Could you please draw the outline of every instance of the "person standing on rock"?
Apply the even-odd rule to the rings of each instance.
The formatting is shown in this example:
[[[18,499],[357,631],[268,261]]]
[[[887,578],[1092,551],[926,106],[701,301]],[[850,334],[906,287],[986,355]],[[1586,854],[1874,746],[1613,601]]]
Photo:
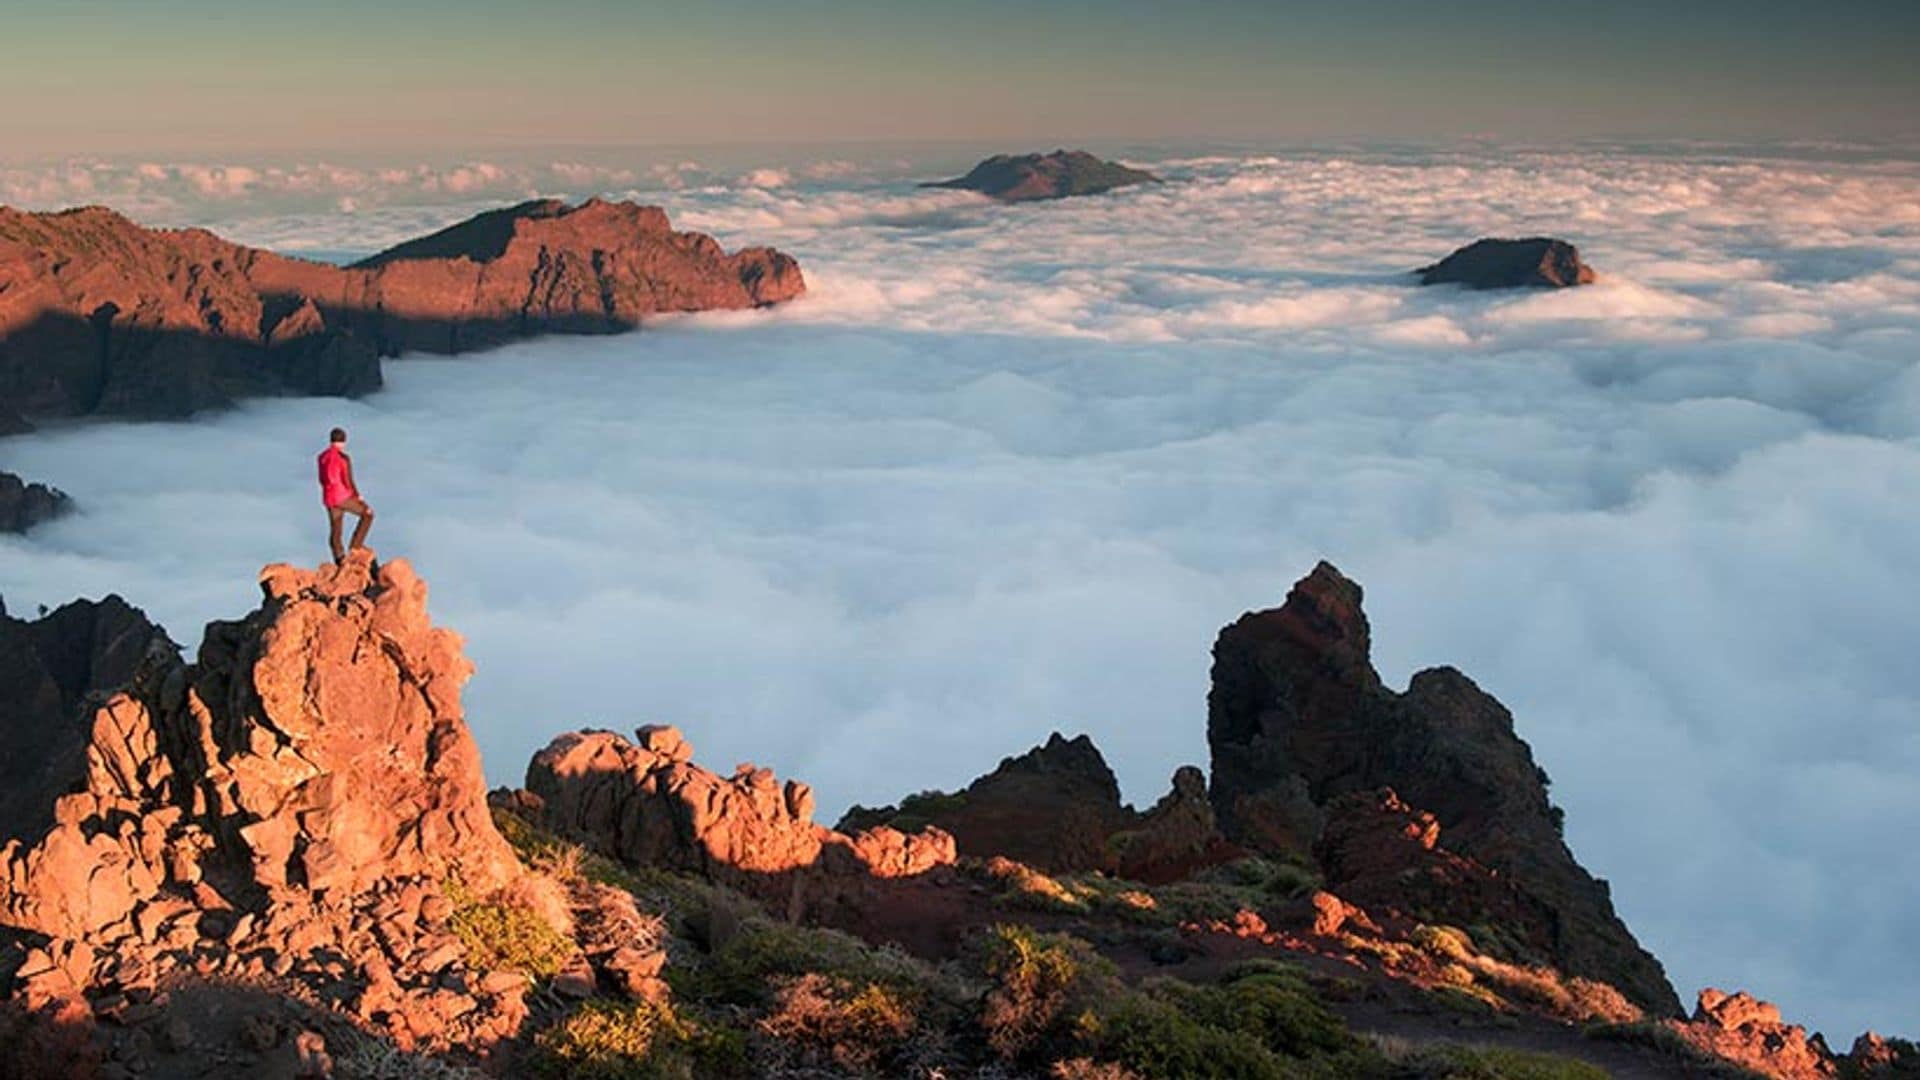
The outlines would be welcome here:
[[[341,535],[344,516],[349,512],[359,518],[350,543],[352,549],[364,549],[366,536],[374,519],[374,512],[361,497],[354,482],[351,458],[345,451],[347,435],[344,429],[336,427],[330,432],[330,445],[317,456],[318,476],[323,502],[329,518],[329,542],[336,565],[345,561]]]

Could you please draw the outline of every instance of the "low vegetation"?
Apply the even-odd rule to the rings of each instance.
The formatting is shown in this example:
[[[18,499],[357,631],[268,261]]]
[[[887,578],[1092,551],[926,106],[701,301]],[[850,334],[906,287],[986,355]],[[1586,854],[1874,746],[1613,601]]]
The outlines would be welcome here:
[[[447,884],[447,896],[454,906],[449,926],[465,946],[468,964],[481,971],[505,970],[519,972],[537,981],[547,979],[558,973],[575,950],[574,943],[529,905],[503,893],[485,898],[478,897],[456,880]]]
[[[594,1000],[535,1036],[536,1069],[544,1076],[583,1080],[686,1080],[696,1077],[745,1075],[747,1063],[743,1039],[734,1032],[693,1022],[671,1007],[643,1001],[622,1003]]]

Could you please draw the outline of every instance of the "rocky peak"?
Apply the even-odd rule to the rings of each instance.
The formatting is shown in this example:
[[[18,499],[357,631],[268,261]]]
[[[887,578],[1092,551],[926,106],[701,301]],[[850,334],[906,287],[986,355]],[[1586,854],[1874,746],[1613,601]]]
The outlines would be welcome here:
[[[525,1018],[524,978],[470,982],[449,965],[464,953],[447,928],[449,881],[479,897],[525,885],[525,871],[490,819],[478,754],[461,714],[459,692],[470,671],[457,635],[429,622],[425,587],[403,560],[375,567],[371,551],[356,551],[342,565],[310,570],[275,564],[262,571],[263,603],[243,620],[210,624],[194,664],[182,664],[164,633],[119,601],[71,605],[31,625],[5,620],[0,716],[9,745],[45,748],[45,760],[13,758],[0,813],[0,968],[27,1009],[125,1008],[131,995],[145,1001],[177,974],[221,972],[305,987],[309,1000],[334,1002],[407,1045],[505,1037]],[[435,972],[453,972],[464,992],[454,993]]]
[[[1389,788],[1412,809],[1433,815],[1450,851],[1494,871],[1552,914],[1548,958],[1571,974],[1610,982],[1652,1012],[1677,1015],[1679,1004],[1657,961],[1640,947],[1614,913],[1606,886],[1580,868],[1560,836],[1560,815],[1547,798],[1545,777],[1501,704],[1452,668],[1436,668],[1417,674],[1404,694],[1384,688],[1371,664],[1362,589],[1324,562],[1293,588],[1281,608],[1246,615],[1222,631],[1215,645],[1207,735],[1212,757],[1211,798],[1228,840],[1274,855],[1299,857],[1319,846],[1331,806],[1342,797]]]

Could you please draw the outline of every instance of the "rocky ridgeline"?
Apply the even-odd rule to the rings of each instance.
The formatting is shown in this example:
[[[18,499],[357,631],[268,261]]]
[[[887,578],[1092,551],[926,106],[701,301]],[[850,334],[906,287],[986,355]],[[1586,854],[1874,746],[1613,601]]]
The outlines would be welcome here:
[[[842,829],[891,825],[906,829],[935,828],[953,836],[959,853],[984,859],[1000,855],[1049,872],[1099,871],[1139,882],[1175,881],[1198,869],[1245,853],[1226,843],[1217,830],[1202,772],[1185,765],[1174,774],[1171,790],[1144,814],[1122,803],[1114,774],[1090,739],[1083,734],[1068,740],[1056,732],[1043,744],[1022,755],[1004,759],[996,769],[957,793],[922,792],[893,807],[852,807],[839,823]]]
[[[111,415],[172,418],[260,394],[360,395],[381,386],[380,358],[408,351],[456,354],[547,333],[607,333],[630,329],[654,314],[765,306],[801,295],[805,283],[794,259],[766,247],[727,254],[706,234],[674,231],[660,208],[592,199],[576,207],[545,198],[484,214],[345,268],[286,257],[228,242],[202,229],[146,229],[103,207],[34,214],[0,207],[0,427],[17,430],[32,416]]]
[[[1690,1019],[1560,838],[1543,779],[1504,710],[1455,671],[1422,672],[1403,695],[1384,689],[1370,665],[1360,588],[1323,563],[1277,609],[1244,616],[1217,641],[1209,732],[1214,775],[1183,766],[1166,797],[1144,813],[1122,805],[1112,773],[1089,739],[1055,736],[954,794],[924,793],[882,810],[853,810],[837,830],[815,823],[809,787],[746,764],[727,776],[700,767],[675,728],[564,733],[532,759],[525,789],[487,794],[459,695],[470,670],[457,635],[429,621],[425,586],[401,560],[378,566],[362,551],[337,568],[266,567],[261,607],[239,621],[211,623],[191,665],[160,629],[118,598],[70,604],[31,623],[0,614],[0,710],[11,752],[0,764],[0,1074],[353,1076],[481,1065],[501,1076],[603,1054],[693,1054],[732,1053],[726,1076],[802,1067],[814,1076],[979,1070],[1007,1076],[1145,1076],[1101,1061],[1152,1060],[1199,1029],[1165,1024],[1226,1024],[1204,994],[1250,994],[1245,965],[1287,959],[1305,973],[1262,984],[1320,1032],[1312,1049],[1254,1034],[1270,1070],[1302,1053],[1370,1077],[1455,1075],[1386,1060],[1352,1040],[1313,985],[1365,1009],[1469,1023],[1448,994],[1485,1014],[1485,1025],[1646,1075],[1689,1075],[1704,1062],[1730,1062],[1782,1080],[1912,1075],[1920,1060],[1911,1043],[1865,1035],[1843,1056],[1748,995],[1705,991]],[[1013,990],[983,939],[1068,965],[1098,1023],[1067,1025],[1066,988]],[[1130,988],[1120,971],[1181,980],[1182,993]],[[984,994],[942,973],[964,964],[1000,988]],[[737,1043],[709,1038],[728,1016],[747,1027]],[[1143,1043],[1123,1033],[1156,1016]],[[902,1003],[939,1001],[919,1020]],[[451,1053],[456,1065],[397,1055]],[[690,993],[698,1023],[674,1012]]]

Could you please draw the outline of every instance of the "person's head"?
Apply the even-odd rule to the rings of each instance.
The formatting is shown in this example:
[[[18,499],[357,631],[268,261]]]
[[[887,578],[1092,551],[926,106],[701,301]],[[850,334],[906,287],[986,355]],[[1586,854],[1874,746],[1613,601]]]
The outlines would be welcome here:
[[[337,446],[344,446],[347,441],[347,432],[342,428],[336,427],[331,430],[330,437],[330,443]]]

